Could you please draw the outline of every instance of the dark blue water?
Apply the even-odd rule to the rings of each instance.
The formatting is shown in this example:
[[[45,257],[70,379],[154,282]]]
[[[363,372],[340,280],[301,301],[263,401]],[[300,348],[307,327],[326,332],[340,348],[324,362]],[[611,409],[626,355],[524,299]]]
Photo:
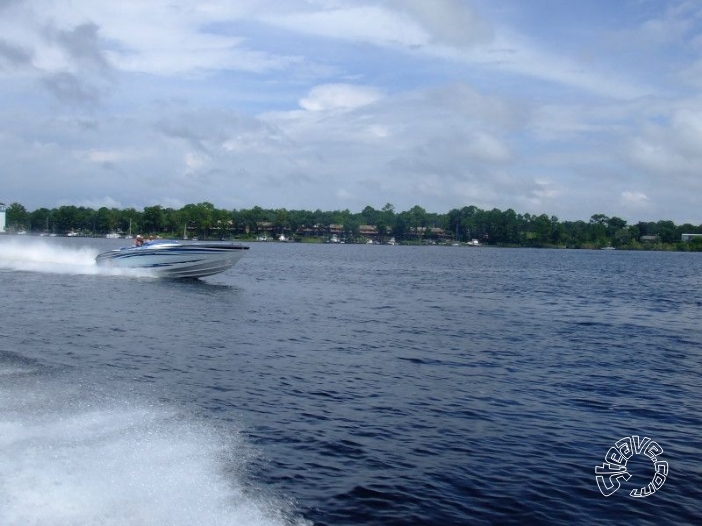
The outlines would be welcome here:
[[[702,519],[702,325],[702,258],[700,254],[471,248],[275,244],[257,243],[233,270],[203,280],[182,282],[100,274],[91,262],[94,254],[120,241],[74,239],[24,240],[0,239],[0,282],[3,312],[0,322],[0,524],[356,524],[623,524],[699,523]],[[632,498],[628,492],[649,483],[654,465],[639,454],[628,465],[632,476],[617,493],[605,498],[595,482],[595,469],[618,439],[634,435],[650,437],[662,447],[670,469],[663,488],[646,498]]]

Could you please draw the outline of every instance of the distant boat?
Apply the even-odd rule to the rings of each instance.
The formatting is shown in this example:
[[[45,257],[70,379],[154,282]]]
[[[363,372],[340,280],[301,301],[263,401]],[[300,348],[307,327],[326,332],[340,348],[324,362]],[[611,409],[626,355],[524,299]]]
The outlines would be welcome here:
[[[470,241],[465,244],[468,246],[481,246],[480,241],[479,243],[478,239],[471,239]]]
[[[616,248],[611,246],[604,246],[606,247],[601,247],[601,250],[616,250]]]
[[[113,232],[111,233],[106,234],[106,238],[109,239],[119,239],[121,235],[115,232]]]

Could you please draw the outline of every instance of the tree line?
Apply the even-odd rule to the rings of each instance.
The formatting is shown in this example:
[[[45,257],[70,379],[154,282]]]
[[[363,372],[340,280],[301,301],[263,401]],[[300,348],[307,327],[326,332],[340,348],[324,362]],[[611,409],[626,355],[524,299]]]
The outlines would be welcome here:
[[[201,239],[245,239],[265,235],[284,235],[300,240],[321,240],[337,231],[351,242],[359,242],[370,236],[382,243],[392,237],[399,243],[433,243],[466,242],[474,239],[485,245],[536,247],[600,248],[604,247],[694,250],[702,250],[702,239],[681,242],[682,234],[702,234],[702,225],[676,224],[669,220],[629,224],[619,217],[596,214],[587,220],[561,221],[555,216],[519,214],[512,210],[483,210],[471,205],[443,214],[428,212],[419,205],[398,213],[390,202],[380,209],[367,206],[357,214],[348,210],[322,211],[253,208],[236,210],[219,209],[207,202],[186,205],[179,209],[150,206],[139,210],[132,208],[121,209],[102,207],[98,209],[68,205],[50,209],[44,207],[30,212],[21,204],[14,202],[6,208],[6,222],[10,231],[27,231],[35,234],[46,233],[64,235],[70,232],[93,236],[103,236],[109,233],[119,233],[124,235],[151,234],[166,237],[197,237]]]

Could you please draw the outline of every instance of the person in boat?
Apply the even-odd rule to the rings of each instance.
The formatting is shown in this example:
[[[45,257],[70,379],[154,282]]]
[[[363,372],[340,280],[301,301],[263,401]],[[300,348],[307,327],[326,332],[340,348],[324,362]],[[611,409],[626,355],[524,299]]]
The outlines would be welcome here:
[[[144,242],[144,240],[142,236],[141,235],[137,235],[135,239],[135,245],[133,246],[139,247],[143,246]]]

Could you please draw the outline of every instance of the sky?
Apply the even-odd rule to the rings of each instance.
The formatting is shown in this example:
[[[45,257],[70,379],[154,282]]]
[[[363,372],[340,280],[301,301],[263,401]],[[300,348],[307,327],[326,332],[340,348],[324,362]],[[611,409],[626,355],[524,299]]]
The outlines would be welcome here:
[[[666,220],[702,224],[702,2],[685,0],[499,0],[101,0],[0,0],[0,202],[23,204],[28,211],[65,205],[118,208],[156,206],[176,208],[206,201],[221,209],[360,210],[392,204],[397,213],[418,205],[435,214],[466,206],[557,216],[561,220],[586,220],[599,213],[633,222]]]

